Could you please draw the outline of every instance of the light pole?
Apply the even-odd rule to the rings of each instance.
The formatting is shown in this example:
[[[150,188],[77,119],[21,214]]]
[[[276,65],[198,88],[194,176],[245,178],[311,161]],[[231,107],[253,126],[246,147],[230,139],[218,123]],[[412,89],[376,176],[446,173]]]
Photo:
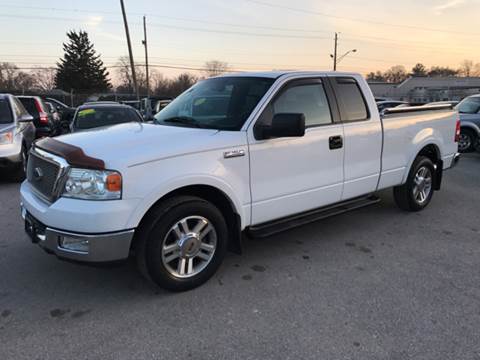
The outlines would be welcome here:
[[[132,74],[133,83],[137,97],[138,102],[140,99],[139,89],[137,81],[135,69],[133,56],[130,38],[130,36],[127,19],[125,8],[123,0],[120,0],[120,2],[123,18],[126,35],[127,40],[127,44],[129,52],[129,56]]]
[[[334,54],[331,54],[330,56],[333,60],[333,70],[336,71],[337,71],[337,65],[347,56],[352,53],[356,53],[357,51],[357,49],[353,49],[348,51],[342,55],[340,56],[338,56],[338,33],[335,33],[335,37],[334,42],[335,40],[334,47]]]

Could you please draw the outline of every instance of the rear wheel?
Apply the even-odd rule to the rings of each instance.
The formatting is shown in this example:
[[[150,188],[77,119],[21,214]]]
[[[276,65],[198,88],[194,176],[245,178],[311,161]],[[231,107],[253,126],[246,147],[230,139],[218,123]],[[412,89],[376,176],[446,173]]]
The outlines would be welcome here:
[[[221,213],[214,205],[200,198],[184,196],[170,199],[160,205],[151,212],[139,228],[137,248],[137,261],[141,272],[161,287],[173,291],[185,291],[200,286],[212,277],[221,264],[226,253],[228,237],[227,225]]]
[[[474,149],[478,140],[478,139],[474,131],[470,129],[461,129],[461,133],[459,139],[459,151],[463,153],[472,152]]]
[[[423,210],[430,203],[433,196],[434,190],[433,184],[435,171],[434,164],[429,158],[423,157],[418,157],[413,164],[406,182],[404,185],[394,188],[394,197],[397,204],[402,210],[415,212]]]

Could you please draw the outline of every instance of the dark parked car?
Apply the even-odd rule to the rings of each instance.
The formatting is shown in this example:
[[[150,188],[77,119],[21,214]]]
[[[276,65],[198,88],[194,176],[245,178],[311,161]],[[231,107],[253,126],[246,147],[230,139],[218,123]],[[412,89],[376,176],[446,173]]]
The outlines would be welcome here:
[[[0,94],[0,169],[2,174],[7,173],[16,180],[20,180],[24,178],[28,154],[31,145],[35,138],[35,127],[33,123],[33,118],[27,111],[19,100],[15,97],[9,94]]]
[[[36,137],[46,137],[55,136],[60,133],[60,122],[56,121],[53,117],[44,101],[40,97],[36,96],[18,96],[18,98],[22,103],[26,109],[33,117],[34,124],[36,128]]]
[[[70,127],[71,132],[76,132],[83,131],[95,128],[110,126],[123,123],[132,122],[141,122],[143,121],[142,117],[137,110],[128,105],[112,103],[104,103],[100,102],[98,103],[90,103],[83,105],[78,108]]]
[[[47,101],[45,103],[49,112],[52,114],[54,121],[58,122],[58,124],[61,120],[61,115],[59,111],[57,109],[52,103]]]
[[[461,129],[461,133],[459,141],[459,151],[464,152],[471,152],[476,148],[480,150],[480,95],[474,95],[464,99],[456,108],[459,112]]]
[[[71,107],[56,99],[52,98],[46,98],[45,100],[51,103],[61,115],[61,120],[63,121],[67,121],[70,123],[74,116],[76,109],[77,108]]]

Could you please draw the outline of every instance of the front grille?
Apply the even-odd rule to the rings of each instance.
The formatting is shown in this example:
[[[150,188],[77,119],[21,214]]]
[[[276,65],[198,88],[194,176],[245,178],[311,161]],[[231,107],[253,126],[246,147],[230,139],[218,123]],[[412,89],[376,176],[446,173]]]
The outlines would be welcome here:
[[[52,161],[46,160],[32,152],[31,152],[28,160],[27,171],[27,177],[28,181],[34,189],[44,197],[50,201],[54,199],[54,190],[58,175],[60,170],[60,166]]]

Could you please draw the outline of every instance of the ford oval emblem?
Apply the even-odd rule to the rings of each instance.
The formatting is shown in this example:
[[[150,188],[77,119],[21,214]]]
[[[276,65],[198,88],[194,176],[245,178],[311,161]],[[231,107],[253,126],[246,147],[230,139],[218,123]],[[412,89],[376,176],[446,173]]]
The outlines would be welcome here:
[[[40,181],[43,177],[43,172],[41,168],[37,167],[34,169],[33,176],[35,181]]]

